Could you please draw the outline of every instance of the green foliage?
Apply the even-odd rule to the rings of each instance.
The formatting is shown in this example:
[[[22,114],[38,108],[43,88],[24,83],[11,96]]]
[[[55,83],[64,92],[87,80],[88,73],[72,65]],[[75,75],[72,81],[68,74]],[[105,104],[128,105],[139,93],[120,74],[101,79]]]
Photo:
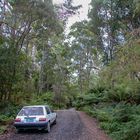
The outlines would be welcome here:
[[[135,105],[127,104],[123,102],[118,103],[120,104],[114,104],[110,103],[110,104],[105,103],[101,103],[97,105],[92,106],[86,105],[80,109],[86,112],[90,115],[97,118],[99,120],[101,128],[102,128],[115,140],[139,140],[140,138],[140,134],[139,136],[140,130],[140,105]]]
[[[1,74],[0,81],[0,101],[4,102],[8,101],[18,103],[30,102],[33,96],[35,96],[39,91],[41,95],[43,93],[41,92],[52,91],[52,85],[55,85],[57,81],[62,80],[62,75],[63,71],[61,69],[61,76],[60,73],[60,68],[56,57],[59,56],[59,58],[64,57],[61,51],[58,51],[56,56],[52,51],[51,53],[53,47],[50,47],[50,45],[54,46],[54,51],[56,43],[54,39],[54,38],[60,41],[56,44],[60,45],[59,49],[62,48],[62,37],[63,28],[57,16],[52,0],[41,1],[31,0],[10,0],[7,2],[1,1],[0,3],[2,7],[1,8],[3,16],[1,25],[0,48],[0,76]],[[74,8],[75,7],[69,7],[68,9]],[[68,5],[72,6],[71,3]],[[44,90],[39,90],[42,88]]]
[[[139,95],[140,90],[139,86],[140,86],[139,72],[140,66],[139,68],[140,49],[139,44],[137,38],[135,41],[131,40],[123,46],[123,48],[118,49],[118,52],[116,56],[116,59],[106,67],[100,72],[100,79],[99,81],[102,86],[106,87],[107,91],[105,97],[106,95],[109,100],[120,102],[121,101],[123,101],[139,103],[140,100]]]
[[[7,125],[1,125],[0,128],[0,134],[3,134],[7,128]]]
[[[22,107],[21,103],[20,105],[15,104],[11,102],[1,102],[0,105],[0,134],[2,134],[6,131],[8,126],[14,123],[13,122],[13,121],[17,114],[21,108]]]
[[[30,104],[35,105],[45,104],[49,104],[53,103],[53,98],[54,94],[50,92],[49,93],[45,93],[41,95],[35,96],[34,95],[34,100],[32,100]]]
[[[74,101],[74,105],[78,108],[84,107],[85,105],[89,105],[98,104],[99,102],[104,100],[105,99],[99,96],[94,95],[96,94],[88,94],[86,95],[82,95],[78,96],[75,102]]]
[[[42,93],[44,94],[34,96],[32,100],[33,101],[31,101],[26,104],[33,105],[42,105],[43,104],[51,106],[53,109],[57,109],[64,108],[66,107],[66,103],[65,102],[57,103],[55,99],[55,94],[52,92],[48,92],[46,93]]]
[[[81,6],[73,6],[72,0],[66,0],[59,8],[59,5],[54,6],[52,0],[36,1],[38,0],[8,0],[5,4],[4,1],[0,1],[1,9],[1,14],[2,20],[0,26],[1,26],[0,47],[0,114],[0,124],[7,124],[17,113],[20,108],[25,105],[48,104],[56,109],[63,108],[75,107],[84,111],[92,116],[97,118],[100,122],[101,127],[107,131],[111,135],[113,139],[120,140],[140,140],[140,81],[140,38],[140,0],[91,0],[91,7],[89,11],[89,21],[85,20],[80,22],[77,22],[71,26],[68,36],[63,33],[66,21],[68,17],[76,13],[76,12]],[[0,127],[0,133],[4,131],[5,127]]]
[[[140,138],[140,134],[139,136],[140,130],[140,106],[139,104],[135,104],[138,99],[138,95],[133,93],[135,89],[137,92],[136,87],[139,89],[136,85],[126,84],[123,82],[109,89],[109,86],[108,86],[104,84],[104,87],[102,84],[97,86],[92,89],[87,93],[77,97],[76,101],[74,102],[76,107],[81,110],[86,112],[90,115],[97,118],[100,123],[101,128],[105,130],[114,140],[139,140]],[[131,90],[133,86],[135,86],[134,90]]]
[[[9,118],[13,118],[17,115],[18,111],[22,108],[23,104],[19,103],[21,104],[17,104],[10,102],[1,102],[0,107],[0,113]]]
[[[11,117],[6,116],[8,115],[0,115],[0,124],[2,125],[6,125],[7,124],[8,125],[11,121],[12,123],[13,118]]]
[[[91,107],[92,106],[85,105],[84,107],[80,108],[80,109],[88,114],[93,117],[96,117],[97,116],[97,112],[96,112],[95,108]]]

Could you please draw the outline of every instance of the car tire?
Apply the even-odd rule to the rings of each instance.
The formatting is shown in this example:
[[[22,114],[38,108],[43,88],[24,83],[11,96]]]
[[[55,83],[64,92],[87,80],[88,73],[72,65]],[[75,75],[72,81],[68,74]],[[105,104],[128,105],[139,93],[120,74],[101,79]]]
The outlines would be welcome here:
[[[50,122],[48,122],[47,127],[47,132],[49,133],[51,129]]]
[[[54,124],[56,124],[57,123],[56,118],[53,123]]]

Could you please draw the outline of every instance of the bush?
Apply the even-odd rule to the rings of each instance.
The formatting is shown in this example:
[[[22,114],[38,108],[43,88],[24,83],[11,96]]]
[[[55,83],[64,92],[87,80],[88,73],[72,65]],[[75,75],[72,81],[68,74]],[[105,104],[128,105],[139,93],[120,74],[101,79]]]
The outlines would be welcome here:
[[[82,107],[80,109],[86,112],[90,115],[97,118],[99,120],[101,128],[102,128],[111,136],[113,140],[140,140],[140,105],[132,105],[129,103],[124,102],[116,103],[100,103],[97,105],[94,104],[94,100],[92,106],[90,105],[85,105]]]
[[[97,115],[96,111],[91,107],[89,106],[85,106],[82,108],[80,109],[85,112],[91,116],[94,117],[98,116]]]
[[[5,125],[10,123],[11,121],[12,123],[13,117],[9,117],[5,115],[0,115],[0,124]]]
[[[51,107],[53,107],[53,109],[65,108],[66,105],[65,102],[63,102],[57,103],[55,99],[54,94],[53,92],[48,92],[46,93],[42,93],[41,95],[35,96],[31,102],[29,102],[29,105],[39,105],[43,104],[48,105]]]
[[[94,95],[94,93],[89,93],[84,95],[80,95],[75,99],[77,100],[73,102],[73,104],[77,109],[81,109],[79,108],[83,107],[87,105],[90,106],[98,104],[99,102],[103,102],[106,101],[105,95],[104,97],[102,93],[101,94],[97,94],[97,91]]]
[[[0,128],[0,134],[3,134],[4,132],[7,128],[7,126],[5,125],[1,125]]]
[[[15,117],[20,109],[21,109],[23,105],[22,104],[18,105],[11,102],[4,102],[0,104],[0,110],[1,108],[0,113],[8,117]]]

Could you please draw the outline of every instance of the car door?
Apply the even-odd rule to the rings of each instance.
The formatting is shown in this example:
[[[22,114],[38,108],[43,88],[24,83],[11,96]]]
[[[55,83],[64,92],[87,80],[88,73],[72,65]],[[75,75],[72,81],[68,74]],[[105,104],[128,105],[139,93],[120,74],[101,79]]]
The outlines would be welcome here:
[[[51,111],[49,108],[50,107],[45,107],[47,114],[47,116],[52,124],[53,120],[53,119]]]
[[[54,122],[56,118],[56,113],[54,113],[54,111],[50,109],[51,111],[52,121]]]

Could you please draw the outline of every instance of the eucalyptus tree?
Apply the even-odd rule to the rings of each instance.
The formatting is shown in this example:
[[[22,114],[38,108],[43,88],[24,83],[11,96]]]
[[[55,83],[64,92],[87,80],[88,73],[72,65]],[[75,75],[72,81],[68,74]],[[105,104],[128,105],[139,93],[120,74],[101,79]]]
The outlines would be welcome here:
[[[137,63],[139,60],[139,45],[138,41],[140,37],[139,31],[140,25],[140,13],[138,9],[139,5],[139,1],[135,0],[122,0],[124,1],[118,0],[92,0],[91,4],[91,8],[89,12],[90,24],[91,30],[95,35],[97,40],[97,46],[101,51],[103,55],[103,61],[105,65],[101,70],[100,80],[98,84],[106,87],[110,91],[108,95],[109,97],[113,96],[113,100],[120,100],[118,101],[126,100],[127,102],[136,101],[138,97],[137,97],[139,90],[138,85],[139,87],[139,67]]]
[[[129,33],[134,30],[134,29],[139,28],[140,22],[138,9],[136,5],[138,5],[138,1],[132,0],[123,0],[125,1],[117,0],[92,0],[91,4],[91,8],[89,12],[89,16],[91,24],[91,29],[93,33],[97,36],[98,42],[98,47],[103,51],[104,55],[104,63],[107,64],[114,59],[115,59],[115,56],[116,46],[121,45],[126,41],[126,38],[128,34]]]
[[[74,69],[74,73],[76,74],[78,78],[79,88],[81,92],[82,93],[89,90],[91,78],[91,74],[96,72],[99,70],[98,65],[99,67],[99,62],[98,51],[95,39],[96,39],[94,35],[95,34],[90,31],[89,25],[87,21],[81,21],[83,22],[78,22],[73,25],[72,24],[71,30],[69,34],[69,36],[71,39],[70,51],[71,53],[71,62]]]
[[[81,5],[74,6],[73,4],[73,0],[64,0],[62,3],[58,4],[55,5],[55,8],[57,12],[57,14],[59,18],[63,23],[65,26],[67,23],[68,18],[72,16],[73,15],[77,14],[79,9],[83,6]]]
[[[2,71],[2,73],[5,68],[6,70],[4,75],[3,73],[3,79],[1,79],[1,99],[8,98],[10,98],[11,93],[24,92],[23,89],[23,85],[28,82],[27,81],[27,80],[31,80],[32,76],[32,65],[28,65],[33,62],[31,60],[34,58],[30,55],[35,51],[33,49],[29,49],[35,46],[37,41],[35,41],[39,39],[43,42],[43,47],[47,46],[47,43],[45,44],[49,38],[49,36],[54,34],[55,33],[59,33],[57,32],[61,29],[57,21],[58,21],[52,2],[47,0],[41,1],[33,0],[13,0],[15,1],[10,1],[9,0],[8,5],[10,5],[11,9],[6,11],[5,17],[2,19],[1,24],[3,27],[1,31],[2,37],[3,39],[4,37],[4,42],[1,48],[4,53],[2,53],[1,57],[1,65],[4,67]],[[5,86],[8,85],[7,89]],[[3,58],[5,61],[2,60]],[[26,89],[25,86],[24,89]],[[43,12],[46,11],[48,12]],[[19,84],[21,83],[22,85]],[[4,93],[5,95],[2,94]]]

